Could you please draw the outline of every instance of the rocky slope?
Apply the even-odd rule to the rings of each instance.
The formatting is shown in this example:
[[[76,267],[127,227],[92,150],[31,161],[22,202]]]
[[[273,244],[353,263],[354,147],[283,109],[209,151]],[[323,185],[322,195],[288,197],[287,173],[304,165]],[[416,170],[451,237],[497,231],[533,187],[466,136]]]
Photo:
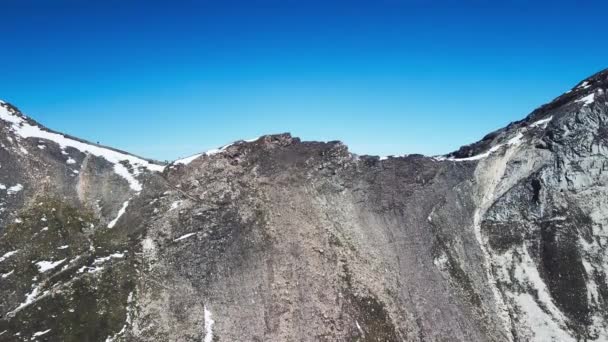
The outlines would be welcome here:
[[[608,73],[596,74],[525,118],[447,156],[433,158],[416,155],[383,158],[352,155],[341,142],[303,142],[287,134],[267,136],[248,142],[242,141],[165,166],[122,152],[49,131],[6,103],[0,105],[0,341],[502,341],[608,341],[608,258],[606,248],[608,233]]]

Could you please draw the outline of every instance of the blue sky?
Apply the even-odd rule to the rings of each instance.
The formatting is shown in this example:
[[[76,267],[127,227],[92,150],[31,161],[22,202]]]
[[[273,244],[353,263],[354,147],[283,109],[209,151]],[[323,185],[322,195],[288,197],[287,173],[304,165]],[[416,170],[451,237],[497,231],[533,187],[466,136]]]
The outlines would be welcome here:
[[[35,119],[54,129],[160,160],[173,159],[209,149],[241,138],[246,139],[269,133],[289,132],[306,140],[343,140],[356,154],[447,153],[523,116],[576,84],[581,79],[608,66],[605,22],[606,4],[590,1],[573,2],[481,1],[314,0],[184,1],[82,1],[4,0],[0,36],[2,44],[0,98],[13,103]]]

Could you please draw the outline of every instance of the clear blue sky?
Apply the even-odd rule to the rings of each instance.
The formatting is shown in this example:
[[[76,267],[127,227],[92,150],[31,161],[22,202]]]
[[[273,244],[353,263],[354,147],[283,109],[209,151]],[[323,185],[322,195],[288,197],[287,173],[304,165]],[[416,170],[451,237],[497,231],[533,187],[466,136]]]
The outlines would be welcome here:
[[[0,96],[51,128],[153,158],[172,159],[205,150],[242,138],[246,139],[269,133],[289,132],[306,140],[342,140],[357,154],[445,153],[478,139],[490,131],[522,117],[596,71],[608,67],[606,23],[607,4],[597,1],[546,1],[440,1],[354,0],[144,1],[89,1],[3,0],[1,9],[0,38],[2,42]]]

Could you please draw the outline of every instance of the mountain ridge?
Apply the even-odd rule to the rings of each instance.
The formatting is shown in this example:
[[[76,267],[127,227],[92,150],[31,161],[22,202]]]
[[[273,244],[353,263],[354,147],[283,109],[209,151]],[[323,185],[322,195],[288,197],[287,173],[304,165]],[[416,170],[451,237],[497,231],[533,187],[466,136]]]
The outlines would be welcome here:
[[[604,69],[594,74],[579,82],[570,90],[564,93],[548,103],[542,105],[533,111],[524,118],[510,123],[504,127],[490,133],[485,136],[479,141],[464,145],[452,152],[436,156],[423,156],[430,157],[439,157],[443,156],[452,157],[463,156],[463,150],[468,150],[472,147],[485,141],[493,137],[497,134],[514,126],[529,124],[534,120],[538,121],[545,119],[544,115],[548,111],[564,105],[582,97],[582,94],[589,94],[603,86],[608,87],[608,69]],[[197,155],[201,156],[209,153],[213,153],[235,143],[244,142],[250,142],[266,136],[277,136],[290,133],[286,132],[282,133],[269,133],[253,139],[240,139],[216,149],[193,154],[184,158],[178,158],[168,163],[165,163],[151,158],[143,157],[110,146],[102,145],[67,134],[53,130],[26,116],[14,105],[6,101],[0,100],[0,105],[5,105],[18,116],[22,117],[31,123],[47,131],[63,135],[71,139],[77,140],[84,143],[126,154],[155,163],[159,165],[169,165],[192,157]],[[363,154],[359,155],[364,156],[374,157],[378,155]],[[415,152],[409,155],[424,155]],[[385,157],[400,157],[398,156],[390,155]]]
[[[520,120],[448,155],[436,157],[411,155],[388,158],[352,154],[344,143],[303,141],[288,134],[266,135],[249,142],[241,141],[162,166],[117,150],[107,149],[34,127],[34,122],[0,112],[0,141],[0,341],[442,341],[602,341],[608,339],[608,202],[608,109],[604,87],[608,74],[605,70],[580,83],[572,90]]]

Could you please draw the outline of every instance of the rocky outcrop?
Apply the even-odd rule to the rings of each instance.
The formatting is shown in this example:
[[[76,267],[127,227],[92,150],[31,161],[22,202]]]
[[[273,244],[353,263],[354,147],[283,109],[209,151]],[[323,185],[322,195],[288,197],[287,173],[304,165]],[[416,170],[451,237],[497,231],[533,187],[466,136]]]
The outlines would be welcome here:
[[[608,130],[607,71],[585,80],[565,94],[519,121],[451,154],[439,157],[409,156],[383,158],[353,155],[341,142],[304,142],[287,134],[265,136],[253,141],[240,141],[213,151],[164,165],[47,130],[8,104],[1,104],[0,195],[3,210],[0,214],[0,341],[581,341],[608,340],[608,262],[606,255]]]

